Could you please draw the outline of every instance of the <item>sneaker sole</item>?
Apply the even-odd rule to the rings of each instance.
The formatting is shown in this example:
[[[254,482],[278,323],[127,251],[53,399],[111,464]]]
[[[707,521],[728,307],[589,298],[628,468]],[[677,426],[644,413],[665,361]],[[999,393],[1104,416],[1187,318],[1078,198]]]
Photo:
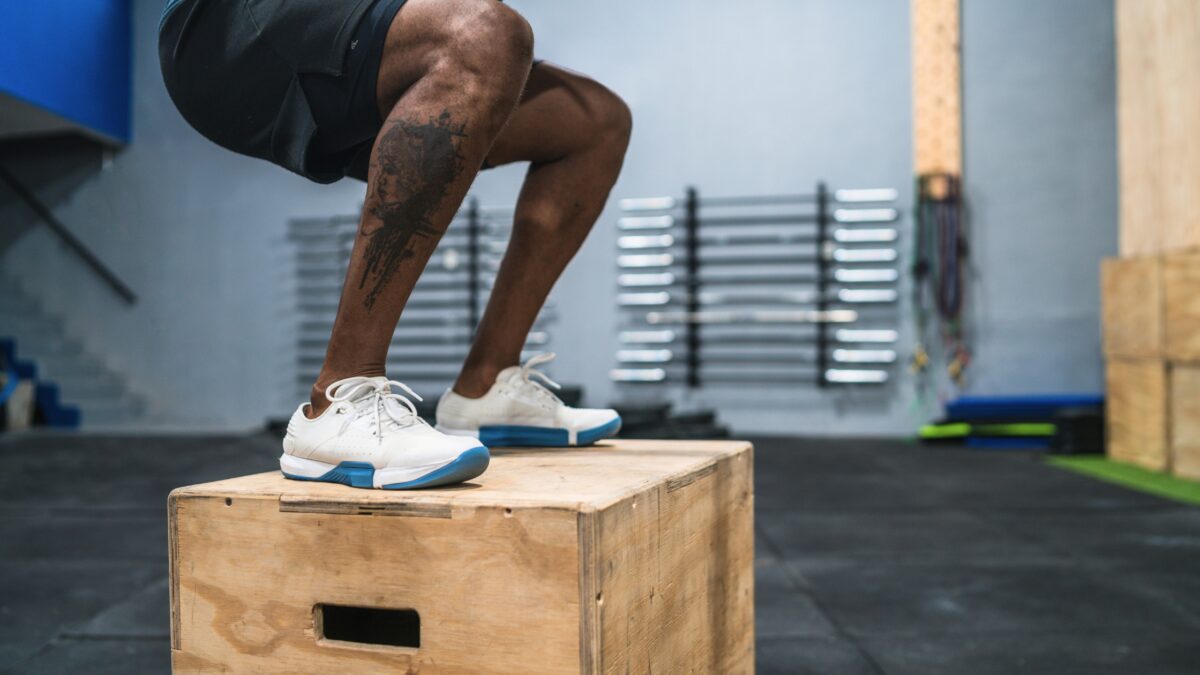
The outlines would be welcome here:
[[[454,429],[438,426],[439,431],[452,435],[475,436],[487,447],[528,447],[532,446],[551,447],[566,447],[588,445],[615,435],[621,429],[621,419],[618,417],[602,425],[576,432],[576,442],[571,443],[569,430],[561,428],[512,425],[484,425],[475,430],[466,430]]]
[[[442,486],[460,483],[481,475],[489,465],[490,455],[486,447],[480,446],[465,451],[452,461],[436,467],[399,468],[395,467],[377,469],[368,463],[347,461],[334,465],[284,454],[280,458],[281,471],[285,477],[295,480],[337,483],[357,488],[398,489],[416,489]]]

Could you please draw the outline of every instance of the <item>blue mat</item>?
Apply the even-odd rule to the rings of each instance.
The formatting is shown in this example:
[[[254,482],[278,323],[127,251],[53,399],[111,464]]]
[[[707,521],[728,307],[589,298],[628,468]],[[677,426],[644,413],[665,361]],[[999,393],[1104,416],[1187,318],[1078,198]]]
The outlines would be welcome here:
[[[962,421],[975,422],[994,421],[1051,422],[1059,411],[1066,408],[1104,406],[1104,396],[1097,394],[1075,394],[1069,395],[1009,396],[986,397],[982,396],[962,397],[946,404],[946,422]]]

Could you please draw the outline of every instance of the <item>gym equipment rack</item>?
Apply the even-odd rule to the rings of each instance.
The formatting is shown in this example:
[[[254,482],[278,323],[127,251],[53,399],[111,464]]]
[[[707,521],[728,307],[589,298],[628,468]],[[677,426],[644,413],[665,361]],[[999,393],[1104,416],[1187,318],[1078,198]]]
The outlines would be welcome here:
[[[692,390],[708,384],[813,384],[822,388],[834,385],[887,383],[897,358],[898,314],[897,190],[888,188],[830,190],[820,182],[811,194],[701,197],[697,187],[686,188],[683,198],[658,197],[621,200],[617,242],[619,345],[610,378],[621,385],[681,384]]]

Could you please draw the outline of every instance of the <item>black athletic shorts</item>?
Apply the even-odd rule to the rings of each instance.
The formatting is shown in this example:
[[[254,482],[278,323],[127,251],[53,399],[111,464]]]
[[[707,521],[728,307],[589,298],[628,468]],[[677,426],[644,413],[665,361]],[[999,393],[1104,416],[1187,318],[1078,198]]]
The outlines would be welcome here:
[[[270,161],[319,183],[330,183],[349,175],[353,166],[363,167],[381,123],[376,94],[377,78],[388,27],[405,0],[175,0],[167,7],[160,27],[159,50],[164,81],[170,96],[185,119],[204,136],[229,150]]]

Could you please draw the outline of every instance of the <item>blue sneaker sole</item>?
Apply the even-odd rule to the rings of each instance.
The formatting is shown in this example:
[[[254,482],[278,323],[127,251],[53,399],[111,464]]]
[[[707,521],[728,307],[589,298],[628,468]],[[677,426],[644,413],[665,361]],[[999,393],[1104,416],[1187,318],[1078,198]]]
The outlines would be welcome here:
[[[462,452],[454,461],[411,481],[381,485],[379,489],[390,489],[395,490],[428,488],[449,485],[463,482],[481,475],[488,467],[490,460],[490,454],[485,446],[479,446]],[[309,477],[282,472],[285,477],[295,480],[337,483],[357,488],[374,488],[374,478],[375,468],[367,462],[340,462],[336,467],[319,477]]]
[[[563,429],[513,425],[493,425],[479,427],[478,437],[486,446],[493,447],[537,446],[570,447],[568,430]],[[621,427],[621,419],[617,417],[609,422],[599,426],[577,432],[576,445],[588,445],[615,435]]]

